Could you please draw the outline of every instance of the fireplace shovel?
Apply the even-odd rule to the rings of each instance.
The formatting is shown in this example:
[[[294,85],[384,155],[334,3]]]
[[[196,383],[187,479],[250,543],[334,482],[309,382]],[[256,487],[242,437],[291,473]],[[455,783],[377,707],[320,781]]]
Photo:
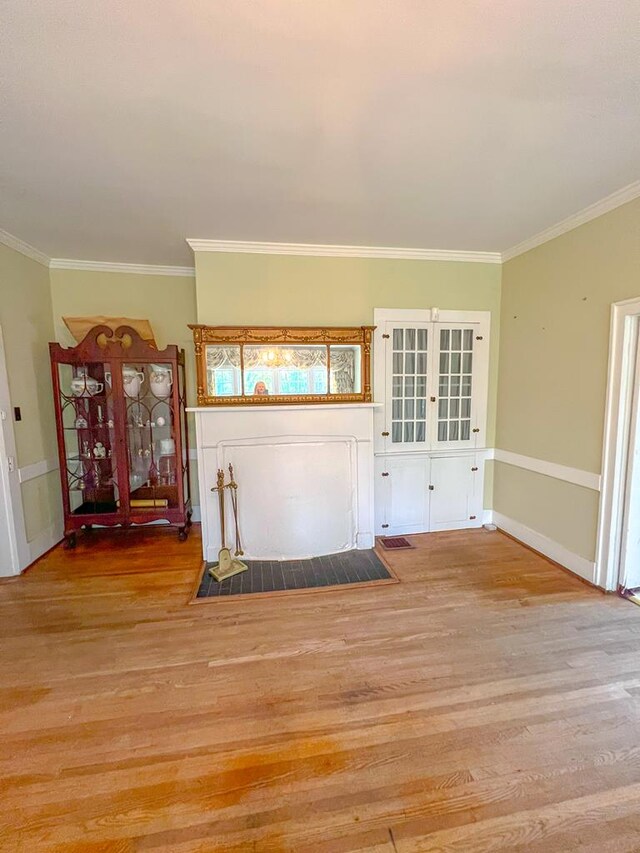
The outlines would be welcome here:
[[[210,575],[219,582],[248,569],[246,564],[231,556],[231,552],[225,543],[225,502],[224,491],[227,487],[233,491],[232,504],[234,512],[236,532],[238,538],[237,499],[235,492],[237,485],[233,480],[233,474],[229,484],[225,484],[225,475],[223,470],[219,469],[217,473],[217,486],[211,489],[218,492],[221,530],[221,541],[222,545],[218,555],[218,563],[209,570]]]

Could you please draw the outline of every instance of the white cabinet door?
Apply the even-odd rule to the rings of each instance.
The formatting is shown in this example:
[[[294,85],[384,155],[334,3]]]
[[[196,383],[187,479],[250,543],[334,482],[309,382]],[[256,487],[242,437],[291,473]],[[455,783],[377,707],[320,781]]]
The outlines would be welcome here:
[[[483,379],[488,365],[486,342],[483,335],[478,335],[474,324],[467,325],[436,323],[433,327],[431,352],[434,365],[430,374],[438,383],[437,390],[430,390],[431,399],[437,398],[437,406],[431,406],[432,419],[430,433],[432,438],[431,449],[472,449],[476,447],[481,425],[485,421],[486,395]]]
[[[473,470],[476,466],[473,455],[467,454],[463,456],[432,457],[431,462],[431,474],[430,483],[433,487],[431,493],[429,529],[433,531],[459,529],[480,525],[480,519],[471,517],[477,514],[474,508],[476,504],[474,489],[477,472]]]
[[[429,387],[435,383],[430,374],[429,364],[434,324],[421,323],[403,324],[395,323],[386,323],[385,330],[385,450],[403,452],[414,450],[418,452],[428,449],[432,439],[428,431],[428,399]]]
[[[429,458],[409,456],[403,457],[390,455],[386,457],[378,457],[376,467],[376,535],[397,535],[424,532],[429,531]]]

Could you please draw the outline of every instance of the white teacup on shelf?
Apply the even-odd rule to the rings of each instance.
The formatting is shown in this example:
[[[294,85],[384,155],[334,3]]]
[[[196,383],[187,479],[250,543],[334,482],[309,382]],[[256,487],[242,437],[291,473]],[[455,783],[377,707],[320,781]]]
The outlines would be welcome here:
[[[102,392],[104,385],[92,377],[88,375],[88,368],[84,366],[77,367],[77,375],[71,379],[70,386],[72,394],[77,397],[90,397]]]

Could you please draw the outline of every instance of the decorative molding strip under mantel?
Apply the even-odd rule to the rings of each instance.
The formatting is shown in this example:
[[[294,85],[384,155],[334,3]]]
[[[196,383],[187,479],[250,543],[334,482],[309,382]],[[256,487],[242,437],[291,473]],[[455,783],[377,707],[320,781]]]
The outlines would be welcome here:
[[[211,252],[330,257],[367,258],[471,262],[500,264],[502,259],[499,252],[439,250],[408,248],[349,246],[315,244],[212,240],[204,239],[186,239],[194,252]]]
[[[578,227],[640,196],[640,180],[617,191],[546,229],[503,252],[501,258],[505,262]]]
[[[493,453],[493,460],[567,482],[600,492],[601,484],[601,476],[594,473],[535,458],[496,448]]]
[[[52,258],[49,263],[50,269],[80,270],[88,271],[168,276],[192,277],[196,274],[194,267],[108,262],[59,258]]]
[[[5,231],[0,229],[0,243],[45,266],[49,265],[50,260],[48,256],[26,242]]]

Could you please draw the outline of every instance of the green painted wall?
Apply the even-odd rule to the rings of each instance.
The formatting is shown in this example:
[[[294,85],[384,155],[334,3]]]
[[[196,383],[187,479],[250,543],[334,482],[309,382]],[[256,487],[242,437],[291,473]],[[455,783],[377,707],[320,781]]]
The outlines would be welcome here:
[[[19,468],[57,457],[55,427],[49,363],[48,342],[53,339],[52,308],[48,268],[3,245],[0,245],[0,321],[4,338],[12,406],[20,406],[23,420],[14,424]],[[25,518],[27,540],[31,542],[51,527],[60,524],[62,511],[57,470],[22,485],[22,495]]]
[[[195,283],[193,276],[187,277],[89,271],[52,269],[50,273],[52,306],[56,340],[65,345],[74,345],[74,341],[63,322],[63,316],[89,316],[101,314],[109,316],[125,316],[138,319],[145,318],[150,320],[159,348],[170,344],[177,344],[185,349],[188,362],[187,367],[192,390],[195,386],[193,363],[193,338],[187,324],[196,322],[196,306]]]
[[[605,406],[611,303],[640,295],[640,199],[635,200],[507,262],[503,267],[502,310],[499,373],[497,448],[600,474]],[[563,482],[561,489],[548,477],[542,485],[538,475],[496,463],[494,509],[548,536],[588,559],[595,559],[598,494]]]
[[[74,343],[61,317],[100,314],[149,318],[160,346],[174,342],[186,348],[190,403],[195,403],[195,373],[192,336],[187,324],[197,322],[220,324],[368,324],[373,321],[373,307],[433,307],[492,311],[491,400],[489,410],[489,442],[493,441],[495,426],[495,404],[500,291],[500,269],[499,265],[405,261],[293,257],[259,255],[199,253],[196,258],[197,277],[172,277],[75,270],[50,270],[55,338],[67,346]],[[196,465],[192,464],[194,499],[198,502]],[[490,506],[491,489],[486,489],[486,502]]]
[[[495,429],[501,277],[501,266],[496,264],[379,259],[314,257],[255,254],[196,252],[196,285],[198,322],[214,325],[237,324],[274,325],[358,325],[373,324],[373,308],[431,308],[492,311],[488,431],[488,443],[493,444]]]

